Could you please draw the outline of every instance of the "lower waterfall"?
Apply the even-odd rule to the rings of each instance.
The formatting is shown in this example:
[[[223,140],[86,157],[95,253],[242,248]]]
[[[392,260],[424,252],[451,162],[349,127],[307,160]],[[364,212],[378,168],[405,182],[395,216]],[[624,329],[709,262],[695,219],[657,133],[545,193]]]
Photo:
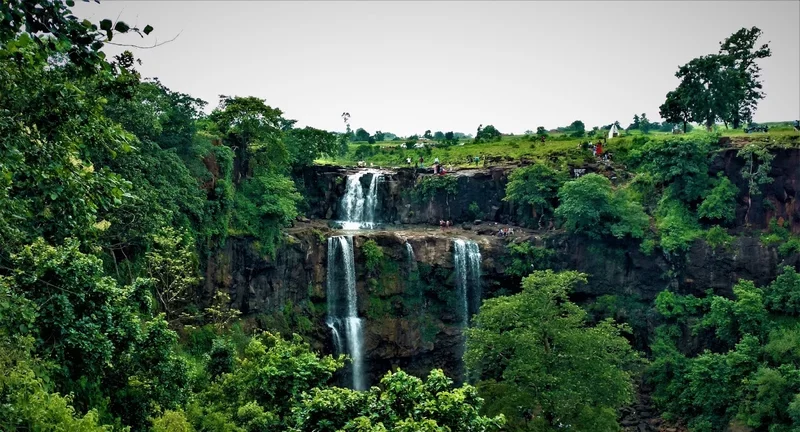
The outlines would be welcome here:
[[[481,256],[478,244],[473,241],[468,240],[456,239],[454,242],[454,260],[456,284],[461,306],[460,314],[463,324],[468,324],[472,315],[478,312],[481,302],[482,289],[481,284]]]
[[[358,317],[353,240],[352,236],[338,236],[328,238],[327,265],[327,315],[326,323],[331,330],[336,354],[345,354],[350,357],[351,363],[347,371],[350,376],[352,388],[356,390],[365,390],[366,386],[363,366],[363,320]]]

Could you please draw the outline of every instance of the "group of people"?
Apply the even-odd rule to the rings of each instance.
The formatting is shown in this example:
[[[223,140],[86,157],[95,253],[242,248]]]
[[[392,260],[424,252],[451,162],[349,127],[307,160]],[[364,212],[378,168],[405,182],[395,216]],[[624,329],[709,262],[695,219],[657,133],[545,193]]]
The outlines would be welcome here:
[[[448,220],[446,221],[444,220],[440,220],[440,228],[441,230],[445,230],[446,228],[450,228],[452,225],[452,221]]]
[[[366,162],[362,160],[363,161],[358,161],[357,164],[358,167],[365,167],[367,166]],[[374,165],[371,161],[369,164],[370,167],[374,167]]]
[[[589,141],[588,145],[588,149],[592,152],[593,156],[601,159],[606,162],[611,159],[611,155],[609,152],[605,152],[603,148],[603,143],[599,141],[596,145]]]
[[[513,227],[504,227],[499,229],[496,235],[499,237],[504,238],[514,234],[514,232]]]

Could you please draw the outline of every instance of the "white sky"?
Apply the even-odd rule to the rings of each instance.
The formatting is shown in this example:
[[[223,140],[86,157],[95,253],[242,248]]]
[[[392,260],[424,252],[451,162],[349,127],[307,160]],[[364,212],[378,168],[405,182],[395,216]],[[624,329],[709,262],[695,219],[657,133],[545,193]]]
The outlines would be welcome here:
[[[493,124],[502,132],[521,133],[541,125],[551,129],[581,119],[589,128],[618,120],[626,127],[636,112],[655,120],[666,93],[677,85],[676,68],[697,56],[717,52],[719,42],[741,27],[757,26],[764,31],[763,42],[769,41],[774,55],[762,62],[765,97],[753,119],[758,122],[800,119],[800,1],[629,2],[593,2],[405,1],[304,2],[252,1],[103,1],[100,5],[79,3],[73,10],[79,16],[95,20],[119,17],[130,24],[151,25],[156,29],[147,40],[129,34],[113,41],[148,45],[181,34],[175,41],[156,48],[132,50],[144,63],[138,68],[144,77],[158,77],[167,87],[208,101],[208,111],[217,105],[219,94],[261,97],[299,123],[329,130],[343,130],[341,112],[350,112],[352,127],[388,131],[400,135],[421,134],[425,129],[474,133],[479,124]],[[108,46],[107,52],[114,55],[121,49]]]

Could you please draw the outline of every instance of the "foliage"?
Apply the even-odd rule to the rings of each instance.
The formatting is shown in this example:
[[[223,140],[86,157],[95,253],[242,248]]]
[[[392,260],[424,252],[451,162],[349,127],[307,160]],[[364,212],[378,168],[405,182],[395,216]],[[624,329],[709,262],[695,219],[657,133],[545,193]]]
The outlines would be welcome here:
[[[550,268],[554,263],[555,252],[545,247],[536,246],[527,240],[526,242],[512,243],[507,246],[507,255],[503,258],[506,262],[506,273],[520,278],[525,276],[536,270],[542,270]]]
[[[667,415],[684,420],[691,430],[723,430],[734,420],[755,430],[790,431],[795,425],[793,401],[800,390],[799,371],[796,366],[800,354],[798,321],[793,318],[797,312],[796,301],[792,300],[793,293],[798,290],[798,277],[792,268],[785,268],[782,274],[764,290],[758,288],[750,281],[741,281],[734,286],[734,299],[711,295],[704,299],[663,292],[657,299],[656,308],[668,321],[656,330],[656,336],[651,346],[654,358],[648,374],[650,380],[655,386],[653,400]],[[710,331],[715,338],[712,342],[721,348],[690,355],[679,349],[680,326],[691,324],[694,332]]]
[[[479,389],[487,400],[487,412],[491,414],[503,413],[508,418],[510,430],[557,430],[561,424],[577,431],[617,431],[616,409],[631,400],[633,395],[633,368],[638,362],[636,355],[622,334],[627,328],[607,320],[593,327],[586,326],[587,313],[568,300],[568,294],[576,285],[586,282],[586,276],[573,271],[557,273],[548,270],[534,272],[523,280],[521,294],[486,300],[474,320],[475,326],[467,331],[467,350],[465,361],[471,373],[480,379]]]
[[[273,254],[281,236],[280,228],[289,224],[297,215],[296,204],[301,200],[301,196],[296,190],[294,182],[286,176],[272,173],[265,173],[246,180],[241,184],[240,189],[235,196],[232,229],[237,233],[251,235],[260,240],[262,253]]]
[[[621,190],[613,190],[610,181],[601,175],[591,173],[564,184],[558,192],[558,196],[561,203],[555,212],[556,217],[560,218],[568,231],[597,239],[604,237],[611,236],[618,238],[630,237],[635,238],[642,238],[645,230],[649,225],[649,221],[640,204],[632,200]]]
[[[765,148],[750,143],[738,151],[737,156],[744,159],[745,163],[741,171],[742,177],[747,181],[748,187],[748,193],[747,197],[748,207],[745,219],[745,223],[749,223],[749,214],[752,204],[752,197],[761,194],[760,185],[771,183],[772,179],[769,175],[771,168],[771,161],[774,156]]]
[[[324,155],[331,156],[335,156],[338,149],[338,145],[336,135],[330,132],[310,127],[306,127],[302,129],[291,129],[286,134],[285,141],[286,145],[292,165],[296,167],[307,166],[313,164],[314,160]]]
[[[660,245],[662,250],[669,254],[678,255],[685,254],[689,249],[695,240],[701,236],[701,231],[695,215],[691,212],[679,201],[671,198],[668,194],[662,199],[656,212],[656,226],[660,239]]]
[[[442,192],[447,197],[456,195],[458,191],[458,179],[454,176],[424,176],[418,181],[413,190],[413,197],[419,202],[428,202]]]
[[[551,216],[557,204],[558,191],[566,179],[563,174],[541,163],[535,163],[531,165],[514,170],[509,177],[509,181],[506,187],[506,195],[503,200],[529,206],[532,211],[532,217],[541,228],[541,219],[547,216]]]
[[[684,123],[688,120],[704,124],[710,129],[718,118],[726,124],[731,123],[734,129],[751,120],[757,104],[764,96],[760,79],[760,67],[756,61],[771,56],[771,51],[767,43],[756,48],[756,42],[763,32],[756,27],[740,29],[721,43],[719,53],[702,56],[694,59],[680,67],[676,75],[681,81],[677,89],[667,94],[666,102],[660,107],[661,114],[667,121]]]
[[[580,120],[576,120],[568,126],[565,130],[571,137],[578,138],[585,136],[585,127],[584,123]]]
[[[696,138],[692,137],[684,139],[674,138],[662,140],[649,140],[645,144],[630,151],[629,160],[637,171],[649,173],[658,186],[671,189],[673,196],[687,203],[694,201],[706,191],[709,181],[708,176],[709,154],[712,147],[713,137]]]
[[[365,261],[365,265],[368,271],[374,274],[379,267],[383,262],[384,256],[383,249],[372,239],[365,241],[362,247],[362,251]]]
[[[476,143],[484,143],[498,141],[501,139],[501,133],[492,125],[488,125],[484,128],[483,125],[479,125],[474,141]]]
[[[370,138],[370,134],[365,130],[362,128],[358,128],[355,133],[355,141],[366,141]]]
[[[192,297],[192,289],[200,282],[197,257],[186,233],[179,232],[170,227],[165,227],[158,233],[153,236],[153,249],[145,254],[147,274],[153,281],[153,287],[161,309],[166,315],[167,320],[177,319]]]
[[[733,236],[727,233],[725,229],[717,225],[716,224],[703,233],[704,238],[709,245],[715,248],[723,247],[728,248],[733,240]]]
[[[706,193],[702,203],[698,206],[697,211],[699,217],[712,221],[733,222],[735,218],[736,202],[736,198],[739,192],[737,187],[727,178],[720,173],[709,193]]]
[[[293,410],[294,426],[292,431],[401,431],[471,431],[484,432],[500,430],[505,422],[503,416],[487,417],[480,414],[482,402],[475,388],[467,385],[452,390],[452,381],[440,370],[433,370],[425,381],[402,372],[388,372],[381,380],[380,387],[376,386],[365,392],[359,392],[340,388],[314,389],[303,396],[299,405]]]

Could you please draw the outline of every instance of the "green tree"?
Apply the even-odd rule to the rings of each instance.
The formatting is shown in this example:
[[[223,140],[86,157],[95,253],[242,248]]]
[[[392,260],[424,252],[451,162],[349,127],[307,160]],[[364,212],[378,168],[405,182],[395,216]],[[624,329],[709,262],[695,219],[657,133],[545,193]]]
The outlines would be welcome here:
[[[509,177],[509,181],[506,187],[506,195],[502,200],[529,206],[532,212],[532,217],[541,229],[543,218],[551,216],[557,203],[558,191],[566,179],[564,175],[541,163],[534,163],[532,165],[514,170]]]
[[[444,140],[445,136],[443,132],[441,131],[436,131],[433,135],[433,139],[437,141],[441,142]]]
[[[536,131],[536,135],[541,138],[542,137],[546,137],[550,135],[548,133],[544,126],[538,126]]]
[[[767,44],[756,47],[757,42],[763,32],[757,27],[743,28],[737,31],[723,41],[720,47],[720,53],[723,57],[724,66],[733,70],[737,75],[735,98],[728,106],[729,110],[724,114],[724,118],[731,123],[734,129],[738,129],[743,122],[750,122],[755,111],[758,102],[765,96],[760,78],[761,69],[757,61],[771,56],[771,50]]]
[[[335,134],[330,132],[310,127],[306,127],[302,129],[292,129],[287,132],[285,140],[286,145],[292,165],[296,167],[300,167],[312,165],[315,159],[323,155],[330,156],[336,156],[338,148],[337,138]]]
[[[370,138],[370,134],[365,130],[362,128],[358,128],[355,133],[355,140],[358,141],[366,141]]]
[[[467,331],[467,349],[465,360],[470,373],[479,379],[477,386],[481,395],[487,400],[486,412],[490,415],[505,414],[511,430],[557,430],[565,426],[577,431],[618,431],[616,409],[632,400],[634,369],[638,363],[638,357],[622,334],[627,331],[627,327],[605,320],[594,326],[587,325],[587,313],[569,300],[568,295],[578,285],[586,282],[586,276],[573,271],[556,273],[549,270],[534,272],[522,281],[522,293],[486,300],[474,320],[474,327]]]
[[[648,172],[659,187],[671,189],[674,196],[688,203],[695,201],[707,190],[709,182],[708,170],[709,162],[709,154],[712,148],[712,138],[672,138],[664,140],[651,140],[629,152],[629,160],[632,166],[639,172]]]
[[[576,120],[568,126],[567,130],[570,132],[570,136],[578,138],[585,136],[585,126],[583,122],[579,120]]]
[[[479,125],[478,130],[475,137],[474,142],[477,143],[493,142],[501,140],[501,133],[492,125],[488,125],[484,128],[483,125]]]
[[[680,67],[676,75],[681,81],[675,93],[669,94],[663,108],[675,122],[680,117],[690,113],[690,120],[703,124],[710,130],[718,119],[737,128],[743,122],[750,121],[758,103],[764,96],[760,79],[760,67],[756,61],[771,56],[771,51],[767,43],[756,48],[756,43],[761,35],[761,29],[755,27],[748,29],[742,28],[722,42],[719,53],[698,57]]]
[[[378,142],[383,142],[385,139],[386,141],[386,135],[388,134],[385,134],[381,131],[376,131],[374,135],[375,140]]]
[[[634,114],[633,121],[626,130],[638,130],[640,126],[640,118],[638,114]]]
[[[733,222],[735,218],[736,204],[736,198],[739,192],[737,187],[726,177],[720,173],[709,193],[705,194],[705,198],[697,209],[699,217],[712,221]]]
[[[160,308],[165,313],[167,321],[172,321],[179,318],[193,297],[195,289],[200,282],[199,273],[199,263],[188,233],[177,231],[171,227],[164,227],[161,231],[154,235],[152,240],[153,248],[145,254],[146,270],[148,277],[152,279],[154,289]]]
[[[639,129],[643,134],[647,134],[651,131],[652,125],[648,118],[647,118],[645,113],[642,113],[639,122]]]
[[[666,100],[659,108],[659,115],[667,121],[677,124],[682,124],[683,133],[687,133],[687,124],[692,119],[689,95],[687,93],[688,89],[681,85],[676,89],[667,93]]]
[[[294,412],[294,427],[290,429],[297,432],[326,431],[441,431],[468,431],[485,432],[501,430],[505,423],[504,416],[488,417],[479,414],[483,403],[475,388],[468,385],[453,389],[451,380],[440,370],[433,370],[425,381],[402,372],[388,372],[381,380],[380,386],[375,386],[365,392],[334,388],[316,388],[304,395]]]
[[[609,180],[601,175],[591,173],[565,183],[558,192],[560,204],[555,212],[555,216],[563,221],[565,227],[568,231],[579,234],[583,234],[596,239],[609,236],[620,238],[628,237],[637,238],[643,238],[645,229],[649,226],[649,221],[640,204],[630,199],[624,191],[613,189]]]
[[[447,145],[453,145],[457,144],[458,141],[455,135],[452,131],[445,133],[444,138],[444,143]]]
[[[433,137],[431,133],[431,130],[426,130],[423,135],[424,138],[429,139],[433,139]]]

